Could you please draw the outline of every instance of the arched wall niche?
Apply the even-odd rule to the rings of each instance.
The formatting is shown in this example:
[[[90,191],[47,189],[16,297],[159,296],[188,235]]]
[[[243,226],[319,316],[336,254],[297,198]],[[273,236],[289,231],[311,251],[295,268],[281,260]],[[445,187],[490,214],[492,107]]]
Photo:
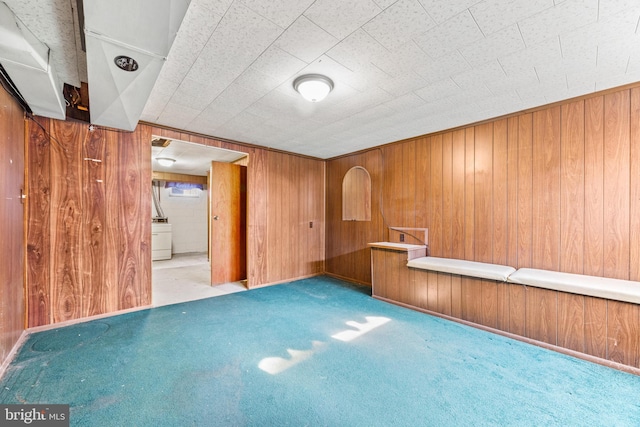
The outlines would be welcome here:
[[[356,166],[348,170],[343,179],[342,188],[342,217],[343,221],[371,221],[371,179],[368,171],[364,167]]]

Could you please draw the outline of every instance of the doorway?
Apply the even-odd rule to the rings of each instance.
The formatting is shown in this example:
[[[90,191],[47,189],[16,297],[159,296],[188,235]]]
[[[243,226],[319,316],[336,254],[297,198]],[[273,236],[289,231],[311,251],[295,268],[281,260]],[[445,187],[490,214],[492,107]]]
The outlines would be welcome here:
[[[219,248],[232,251],[223,257],[242,258],[246,268],[246,259],[240,251],[246,249],[246,232],[241,246],[226,244],[217,240],[224,237],[211,226],[211,204],[220,199],[219,194],[223,179],[212,175],[212,164],[231,165],[242,165],[246,175],[249,160],[246,153],[178,140],[153,136],[152,141],[153,199],[152,208],[152,228],[156,230],[169,228],[171,234],[169,256],[158,257],[153,237],[160,241],[154,230],[152,234],[153,259],[152,264],[152,300],[154,306],[163,305],[221,295],[246,289],[246,276],[224,282],[216,282],[212,287],[212,265],[222,257]],[[232,215],[238,215],[237,223],[241,218],[246,231],[246,204]],[[169,166],[164,166],[157,162],[159,158],[169,159]],[[218,248],[214,253],[211,248]],[[246,179],[244,183],[246,195]],[[225,212],[225,219],[229,219]]]

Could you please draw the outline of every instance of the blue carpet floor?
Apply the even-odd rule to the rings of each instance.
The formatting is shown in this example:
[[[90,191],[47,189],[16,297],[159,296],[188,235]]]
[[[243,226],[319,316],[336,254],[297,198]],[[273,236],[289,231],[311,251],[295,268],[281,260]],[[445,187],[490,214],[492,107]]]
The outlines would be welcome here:
[[[130,313],[31,335],[0,382],[0,403],[69,403],[72,426],[531,426],[640,426],[640,378],[530,345],[372,299],[367,290],[325,276],[224,296]]]

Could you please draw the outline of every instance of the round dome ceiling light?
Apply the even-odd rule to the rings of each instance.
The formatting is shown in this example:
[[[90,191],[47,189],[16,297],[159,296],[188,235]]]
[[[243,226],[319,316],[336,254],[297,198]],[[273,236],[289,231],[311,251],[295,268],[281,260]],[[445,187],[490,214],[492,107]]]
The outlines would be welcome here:
[[[169,167],[173,165],[176,161],[176,160],[171,158],[167,158],[159,157],[160,158],[156,158],[157,162],[162,166]]]
[[[294,81],[293,84],[294,89],[302,95],[306,99],[311,102],[318,102],[323,100],[333,88],[333,84],[332,80],[325,76],[317,74],[308,74],[297,77]]]

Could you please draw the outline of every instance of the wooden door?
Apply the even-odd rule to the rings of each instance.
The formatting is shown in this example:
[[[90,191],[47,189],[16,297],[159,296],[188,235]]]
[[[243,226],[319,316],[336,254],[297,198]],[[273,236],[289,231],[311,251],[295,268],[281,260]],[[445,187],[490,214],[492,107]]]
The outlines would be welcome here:
[[[24,269],[24,223],[23,219],[24,207],[23,203],[25,167],[24,154],[24,130],[23,111],[4,90],[0,88],[0,127],[2,131],[0,137],[0,282],[0,364],[4,362],[24,329],[24,289],[23,285]]]
[[[238,281],[246,279],[246,167],[228,163],[212,162],[210,174],[210,246],[211,280],[212,285]]]

